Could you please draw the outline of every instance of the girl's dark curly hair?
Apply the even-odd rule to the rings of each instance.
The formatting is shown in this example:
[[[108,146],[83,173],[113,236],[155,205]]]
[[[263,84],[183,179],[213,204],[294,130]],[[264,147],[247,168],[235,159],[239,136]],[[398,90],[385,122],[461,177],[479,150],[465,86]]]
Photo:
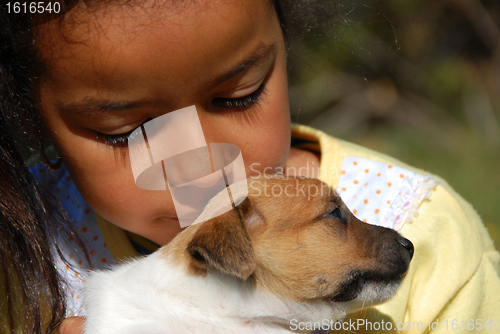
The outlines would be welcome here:
[[[65,316],[65,304],[59,276],[54,266],[52,256],[56,242],[56,232],[71,233],[71,226],[52,196],[43,190],[24,165],[24,159],[29,153],[28,134],[37,137],[41,134],[40,123],[33,107],[32,89],[36,80],[32,30],[27,28],[32,23],[29,17],[15,16],[7,12],[5,5],[1,5],[0,10],[0,176],[0,294],[2,298],[0,305],[0,332],[51,333]]]
[[[28,15],[15,15],[8,13],[6,4],[0,4],[0,276],[0,295],[3,299],[0,303],[0,332],[5,333],[21,332],[33,334],[53,332],[65,317],[65,303],[61,280],[54,266],[52,252],[57,251],[56,234],[61,232],[74,234],[72,228],[61,207],[50,194],[44,191],[27,169],[23,161],[37,149],[29,149],[33,140],[40,140],[43,136],[42,126],[36,106],[37,79],[41,74],[41,65],[36,54],[33,30],[34,22],[43,23]],[[303,32],[315,28],[332,17],[331,9],[325,10],[326,4],[311,0],[271,0],[277,12],[287,42]],[[115,0],[59,0],[63,8],[70,8],[82,1],[91,4]],[[62,15],[55,20],[64,20]]]
[[[1,265],[0,270],[1,278],[0,285],[2,297],[1,321],[4,332],[19,328],[24,314],[30,324],[26,324],[25,331],[39,332],[41,320],[41,307],[39,285],[48,287],[51,295],[49,299],[61,299],[61,294],[57,284],[58,280],[56,272],[52,268],[49,245],[45,228],[47,216],[40,193],[33,179],[24,166],[19,151],[14,148],[19,139],[19,128],[15,126],[21,113],[29,109],[31,97],[27,88],[28,72],[26,66],[29,57],[20,51],[27,48],[21,44],[28,40],[29,32],[20,30],[12,21],[12,17],[2,8],[0,19],[1,26],[0,35],[1,46],[0,51],[0,201],[0,251]],[[60,317],[63,310],[59,310],[60,306],[53,304],[54,318]],[[18,308],[18,305],[24,307],[17,312],[13,312],[14,307]],[[50,319],[50,326],[54,327],[54,319]]]

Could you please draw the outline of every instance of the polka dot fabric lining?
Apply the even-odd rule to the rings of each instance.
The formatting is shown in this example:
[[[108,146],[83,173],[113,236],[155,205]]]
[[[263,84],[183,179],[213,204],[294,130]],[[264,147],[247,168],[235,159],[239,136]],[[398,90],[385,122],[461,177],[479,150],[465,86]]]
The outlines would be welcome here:
[[[82,294],[85,281],[85,274],[90,267],[94,269],[101,269],[116,263],[106,244],[100,231],[93,211],[81,196],[63,164],[57,171],[50,171],[43,164],[37,163],[30,170],[37,180],[49,191],[60,200],[70,219],[72,220],[79,237],[58,235],[58,245],[65,258],[71,265],[70,267],[63,261],[54,248],[53,254],[55,265],[65,282],[67,309],[67,316],[84,316],[85,312],[82,306]],[[90,260],[89,264],[83,251],[84,242]]]
[[[368,223],[394,229],[400,231],[404,224],[412,221],[414,216],[418,213],[418,206],[432,194],[432,189],[438,185],[437,181],[433,180],[431,176],[423,177],[415,173],[397,166],[356,157],[345,157],[337,190],[348,207],[358,219]]]

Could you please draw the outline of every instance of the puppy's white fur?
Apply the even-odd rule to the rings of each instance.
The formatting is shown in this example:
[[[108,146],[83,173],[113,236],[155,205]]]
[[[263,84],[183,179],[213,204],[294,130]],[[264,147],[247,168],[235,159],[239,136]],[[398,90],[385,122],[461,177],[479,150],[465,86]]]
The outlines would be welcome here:
[[[87,317],[93,321],[87,325],[85,334],[100,333],[156,333],[160,334],[217,333],[289,333],[289,319],[296,319],[302,321],[317,319],[343,318],[347,312],[346,305],[333,305],[327,302],[305,303],[283,300],[260,290],[250,288],[246,282],[217,272],[212,272],[205,277],[189,275],[181,266],[166,264],[160,253],[155,253],[145,258],[117,267],[115,271],[94,273],[88,283],[87,290],[93,292],[85,296],[86,305],[93,305],[87,308]]]

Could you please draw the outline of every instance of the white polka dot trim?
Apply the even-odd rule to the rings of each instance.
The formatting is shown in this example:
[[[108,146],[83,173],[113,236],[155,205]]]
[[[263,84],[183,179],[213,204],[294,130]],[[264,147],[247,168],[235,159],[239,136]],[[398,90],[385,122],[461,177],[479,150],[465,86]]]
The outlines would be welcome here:
[[[63,279],[67,307],[66,316],[85,316],[85,311],[82,304],[83,289],[85,282],[85,275],[89,269],[89,264],[83,251],[83,244],[87,249],[90,265],[94,269],[103,269],[117,263],[105,243],[92,209],[85,201],[77,189],[64,165],[56,171],[50,171],[42,163],[33,165],[30,171],[44,187],[59,199],[69,217],[73,222],[77,235],[68,236],[60,234],[57,237],[57,243],[65,259],[69,262],[71,267],[63,261],[54,248],[53,253],[54,265]]]
[[[394,165],[374,161],[357,157],[346,157],[344,161],[337,190],[348,207],[358,219],[371,224],[390,228],[400,231],[404,224],[412,221],[414,216],[418,214],[418,207],[424,200],[431,196],[433,190],[439,183],[430,176],[421,176],[413,172]]]

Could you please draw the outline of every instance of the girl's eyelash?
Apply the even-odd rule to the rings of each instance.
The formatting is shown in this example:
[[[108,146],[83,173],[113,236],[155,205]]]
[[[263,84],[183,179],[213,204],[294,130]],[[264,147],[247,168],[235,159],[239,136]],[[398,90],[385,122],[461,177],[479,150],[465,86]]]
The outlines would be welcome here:
[[[212,100],[212,104],[217,107],[227,109],[245,110],[257,105],[263,100],[263,97],[266,93],[266,89],[264,83],[262,83],[257,90],[246,96],[238,98],[215,98]],[[99,142],[117,148],[124,148],[128,147],[128,136],[136,129],[134,129],[126,133],[113,135],[95,132],[95,139]]]
[[[129,135],[136,129],[133,129],[133,130],[126,133],[114,135],[104,134],[105,133],[96,132],[95,138],[98,142],[111,146],[113,146],[113,148],[124,148],[128,147],[128,139]]]

